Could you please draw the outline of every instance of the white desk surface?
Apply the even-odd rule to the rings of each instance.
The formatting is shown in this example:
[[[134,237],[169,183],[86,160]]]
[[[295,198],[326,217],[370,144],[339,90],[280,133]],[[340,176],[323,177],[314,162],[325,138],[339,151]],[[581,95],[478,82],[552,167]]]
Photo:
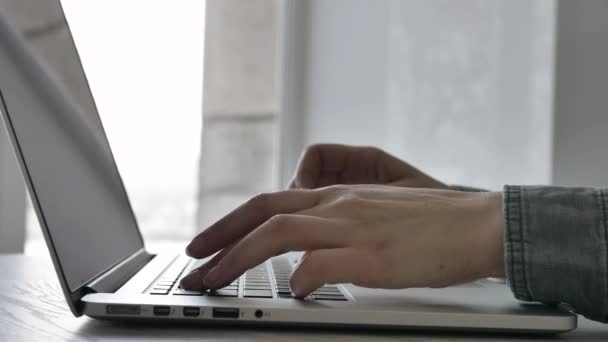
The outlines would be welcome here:
[[[325,341],[508,341],[522,340],[529,341],[561,340],[584,341],[608,341],[608,326],[579,317],[579,328],[572,332],[555,336],[546,336],[460,333],[415,332],[383,332],[351,331],[344,329],[323,330],[311,329],[217,327],[217,328],[176,325],[166,325],[132,324],[97,321],[86,317],[74,318],[65,304],[50,261],[47,257],[31,257],[12,255],[0,256],[0,341],[148,341],[294,341],[298,340]]]

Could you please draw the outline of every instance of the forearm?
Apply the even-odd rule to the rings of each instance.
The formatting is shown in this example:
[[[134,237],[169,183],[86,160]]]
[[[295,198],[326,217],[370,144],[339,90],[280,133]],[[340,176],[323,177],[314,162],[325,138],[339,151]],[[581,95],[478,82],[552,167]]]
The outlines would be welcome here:
[[[451,190],[467,192],[486,192],[489,190],[474,187],[458,185],[450,185],[449,187]]]
[[[505,268],[509,284],[515,295],[520,300],[550,303],[564,302],[573,306],[578,313],[595,320],[608,322],[608,296],[607,211],[608,191],[589,188],[569,188],[557,187],[505,186],[503,205],[505,227]]]

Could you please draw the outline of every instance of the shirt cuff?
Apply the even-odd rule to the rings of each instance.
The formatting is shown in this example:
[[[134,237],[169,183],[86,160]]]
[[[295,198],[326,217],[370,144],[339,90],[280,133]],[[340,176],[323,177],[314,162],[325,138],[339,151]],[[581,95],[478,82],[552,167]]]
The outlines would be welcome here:
[[[516,298],[525,301],[535,301],[551,304],[562,302],[570,304],[578,312],[591,319],[603,321],[607,320],[608,300],[607,207],[608,193],[604,190],[588,188],[572,188],[541,186],[508,186],[504,186],[503,207],[505,227],[505,268],[508,282]]]

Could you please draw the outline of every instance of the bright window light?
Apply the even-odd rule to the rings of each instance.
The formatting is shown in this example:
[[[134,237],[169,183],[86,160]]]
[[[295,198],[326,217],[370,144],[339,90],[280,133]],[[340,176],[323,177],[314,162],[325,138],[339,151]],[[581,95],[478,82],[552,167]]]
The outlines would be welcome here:
[[[202,112],[203,59],[205,0],[158,1],[142,0],[121,1],[117,0],[95,1],[61,0],[118,166],[126,186],[145,239],[187,239],[194,233]],[[40,236],[37,222],[31,212],[28,218],[30,236]]]

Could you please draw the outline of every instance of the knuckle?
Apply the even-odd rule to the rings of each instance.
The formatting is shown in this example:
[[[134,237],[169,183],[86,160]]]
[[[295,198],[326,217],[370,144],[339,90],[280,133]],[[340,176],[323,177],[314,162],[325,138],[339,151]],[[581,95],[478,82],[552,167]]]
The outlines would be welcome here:
[[[347,188],[347,186],[342,184],[333,184],[335,185],[330,185],[323,188],[321,190],[325,195],[330,196],[335,196],[345,192]]]
[[[355,193],[350,193],[344,194],[338,197],[334,203],[334,206],[342,208],[358,208],[364,205],[365,200],[361,197]]]
[[[256,208],[261,209],[268,208],[270,200],[271,200],[272,194],[268,193],[261,193],[254,196],[248,201],[248,205],[252,206]]]
[[[282,214],[278,214],[273,216],[268,220],[268,226],[272,231],[281,230],[288,225],[291,220],[292,219],[288,216],[290,215]]]
[[[277,240],[288,240],[292,233],[290,229],[293,225],[293,219],[290,215],[284,214],[278,214],[271,217],[267,222],[265,228],[268,234],[274,238],[277,238]]]
[[[382,151],[380,148],[373,146],[364,146],[363,145],[362,150],[371,154],[383,153],[383,149]]]
[[[390,156],[390,154],[384,150],[374,146],[366,146],[364,149],[365,152],[371,156],[376,156],[382,160]]]
[[[323,147],[323,144],[311,144],[307,146],[306,146],[303,152],[303,155],[307,155],[314,154]]]

